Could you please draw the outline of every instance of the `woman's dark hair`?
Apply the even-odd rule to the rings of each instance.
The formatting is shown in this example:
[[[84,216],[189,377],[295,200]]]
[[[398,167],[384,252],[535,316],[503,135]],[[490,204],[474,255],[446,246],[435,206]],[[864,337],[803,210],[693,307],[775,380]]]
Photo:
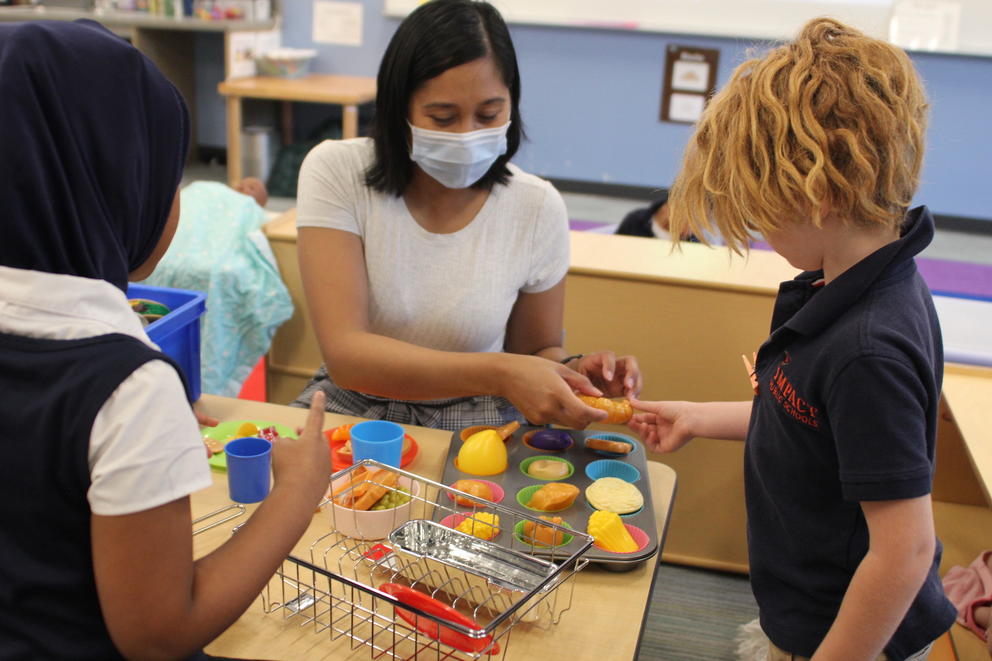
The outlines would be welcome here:
[[[520,84],[518,65],[509,31],[499,12],[489,3],[470,0],[432,0],[416,9],[402,22],[393,36],[383,57],[378,74],[375,113],[371,131],[375,152],[375,161],[366,173],[365,184],[378,191],[398,196],[403,194],[413,175],[413,163],[409,157],[408,118],[410,97],[422,84],[452,68],[491,55],[511,98],[511,111],[506,153],[500,156],[473,188],[491,189],[495,183],[505,184],[511,174],[506,166],[517,150],[524,132],[519,110]]]

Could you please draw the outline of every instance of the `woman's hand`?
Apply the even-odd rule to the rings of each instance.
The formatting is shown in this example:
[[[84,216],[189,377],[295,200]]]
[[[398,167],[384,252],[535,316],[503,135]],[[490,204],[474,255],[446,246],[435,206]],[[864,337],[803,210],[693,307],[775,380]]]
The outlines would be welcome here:
[[[570,365],[574,370],[587,377],[592,384],[603,392],[603,396],[610,397],[636,397],[641,392],[643,381],[636,358],[632,356],[623,356],[618,358],[613,351],[603,351],[585,355]]]
[[[576,429],[583,429],[591,423],[606,417],[606,412],[588,406],[575,397],[575,392],[601,397],[602,392],[594,386],[586,376],[559,363],[536,356],[527,356],[516,354],[504,354],[500,356],[504,371],[503,384],[500,394],[507,399],[533,424],[558,424]]]
[[[682,447],[697,435],[693,428],[693,415],[696,404],[691,402],[676,402],[670,401],[648,402],[631,399],[631,403],[635,410],[635,414],[628,424],[629,428],[641,437],[648,449],[663,453],[675,451]]]

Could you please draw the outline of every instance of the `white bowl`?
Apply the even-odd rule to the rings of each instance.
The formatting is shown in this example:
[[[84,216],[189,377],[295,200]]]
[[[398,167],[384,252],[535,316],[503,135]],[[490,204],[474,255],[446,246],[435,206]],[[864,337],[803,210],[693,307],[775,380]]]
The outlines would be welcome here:
[[[406,503],[393,509],[359,511],[339,505],[333,501],[325,509],[332,529],[347,537],[370,540],[384,539],[396,528],[410,520],[411,516],[411,507],[420,491],[419,483],[402,476],[398,480],[397,486],[406,489],[413,497]],[[332,481],[332,492],[340,486],[347,484],[348,474]]]

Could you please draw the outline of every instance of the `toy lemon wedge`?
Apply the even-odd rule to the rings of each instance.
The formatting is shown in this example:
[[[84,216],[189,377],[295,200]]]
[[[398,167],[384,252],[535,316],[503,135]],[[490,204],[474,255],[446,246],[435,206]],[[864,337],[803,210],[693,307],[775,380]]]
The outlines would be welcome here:
[[[463,472],[480,476],[495,475],[505,471],[508,463],[507,451],[502,438],[495,430],[487,429],[474,434],[467,439],[459,451],[456,462],[458,469]]]

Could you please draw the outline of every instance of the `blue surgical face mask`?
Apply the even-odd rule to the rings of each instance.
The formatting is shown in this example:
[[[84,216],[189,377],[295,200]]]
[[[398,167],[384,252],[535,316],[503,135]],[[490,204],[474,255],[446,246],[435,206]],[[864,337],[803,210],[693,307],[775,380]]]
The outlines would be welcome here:
[[[507,149],[506,133],[510,125],[510,121],[499,127],[462,133],[456,133],[423,129],[409,124],[412,136],[410,157],[429,175],[447,188],[458,189],[467,188],[483,177],[493,164]]]

